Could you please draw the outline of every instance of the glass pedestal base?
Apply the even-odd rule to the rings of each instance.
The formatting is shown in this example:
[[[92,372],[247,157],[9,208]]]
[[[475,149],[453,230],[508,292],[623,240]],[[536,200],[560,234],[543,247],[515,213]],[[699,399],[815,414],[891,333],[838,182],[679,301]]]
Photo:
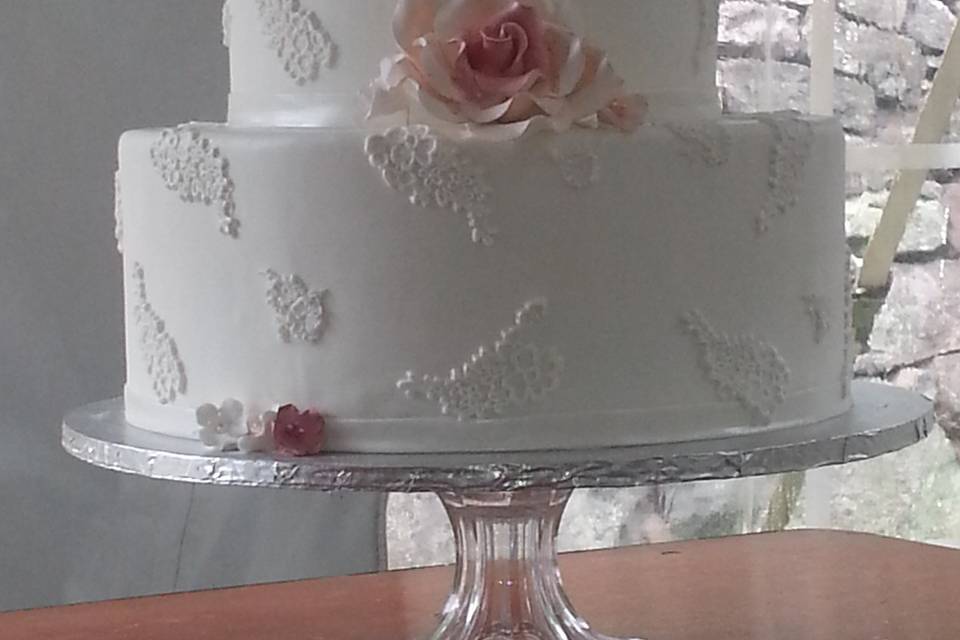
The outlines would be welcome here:
[[[511,493],[463,492],[439,494],[450,518],[456,542],[457,566],[452,593],[444,609],[444,619],[431,640],[610,640],[591,630],[587,622],[576,613],[564,591],[557,559],[556,541],[561,518],[571,494],[571,490],[530,489]]]

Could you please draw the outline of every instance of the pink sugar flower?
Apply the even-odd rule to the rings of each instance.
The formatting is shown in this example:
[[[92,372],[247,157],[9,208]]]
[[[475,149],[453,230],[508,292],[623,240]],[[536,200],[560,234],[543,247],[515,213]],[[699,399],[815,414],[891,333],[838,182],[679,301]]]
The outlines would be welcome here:
[[[274,442],[278,451],[285,454],[303,457],[317,455],[322,452],[325,440],[326,420],[318,411],[301,411],[293,405],[287,405],[280,408],[277,414],[273,429]]]
[[[394,22],[394,34],[402,53],[383,61],[381,77],[374,83],[371,117],[402,111],[413,112],[422,111],[438,121],[464,126],[471,134],[506,139],[518,137],[534,127],[563,131],[577,124],[591,126],[606,124],[630,131],[639,126],[646,112],[643,100],[624,92],[624,82],[614,71],[605,54],[562,25],[547,0],[399,0]]]

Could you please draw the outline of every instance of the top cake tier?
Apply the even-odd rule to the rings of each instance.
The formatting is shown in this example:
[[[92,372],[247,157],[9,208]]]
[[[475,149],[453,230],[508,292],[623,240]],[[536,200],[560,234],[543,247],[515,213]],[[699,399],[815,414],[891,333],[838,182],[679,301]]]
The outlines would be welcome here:
[[[224,42],[230,49],[231,85],[230,124],[245,126],[356,126],[361,96],[384,69],[384,60],[401,52],[395,24],[396,0],[227,0],[224,10]],[[719,113],[715,80],[718,0],[407,0],[407,6],[424,12],[407,31],[437,37],[446,42],[454,34],[467,41],[482,35],[512,35],[511,47],[530,45],[530,38],[520,30],[506,32],[483,23],[492,15],[528,4],[542,21],[581,37],[583,46],[606,56],[619,77],[623,79],[625,92],[642,96],[649,107],[648,121]],[[456,35],[444,21],[454,5],[460,15],[454,28],[466,31]],[[475,19],[463,21],[463,13],[476,11]]]

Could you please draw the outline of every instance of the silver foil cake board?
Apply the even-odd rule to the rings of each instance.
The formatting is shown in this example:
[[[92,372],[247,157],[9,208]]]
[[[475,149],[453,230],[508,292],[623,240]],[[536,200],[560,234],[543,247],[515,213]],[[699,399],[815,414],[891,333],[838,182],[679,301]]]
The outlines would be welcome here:
[[[792,472],[859,461],[896,451],[925,439],[934,425],[933,403],[916,393],[884,384],[860,381],[851,387],[856,407],[845,416],[811,425],[721,439],[602,449],[483,454],[334,454],[303,458],[211,452],[198,442],[159,435],[126,424],[122,399],[95,403],[72,412],[63,421],[62,444],[68,453],[85,462],[110,470],[157,479],[213,485],[307,489],[324,491],[357,490],[392,492],[514,491],[533,488],[623,487],[707,480],[715,480]]]

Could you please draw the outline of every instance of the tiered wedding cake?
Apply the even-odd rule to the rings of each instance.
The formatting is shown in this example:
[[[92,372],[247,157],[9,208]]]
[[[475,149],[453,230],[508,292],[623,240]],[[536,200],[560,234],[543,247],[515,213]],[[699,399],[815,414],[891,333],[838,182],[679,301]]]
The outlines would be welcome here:
[[[128,133],[121,139],[118,181],[118,235],[126,260],[128,341],[127,421],[136,426],[245,452],[272,450],[303,455],[327,451],[404,452],[582,448],[704,438],[808,424],[840,415],[851,409],[848,266],[843,230],[843,136],[836,121],[780,113],[722,119],[714,86],[718,0],[229,0],[224,11],[225,43],[230,47],[233,89],[228,125],[197,124]]]

